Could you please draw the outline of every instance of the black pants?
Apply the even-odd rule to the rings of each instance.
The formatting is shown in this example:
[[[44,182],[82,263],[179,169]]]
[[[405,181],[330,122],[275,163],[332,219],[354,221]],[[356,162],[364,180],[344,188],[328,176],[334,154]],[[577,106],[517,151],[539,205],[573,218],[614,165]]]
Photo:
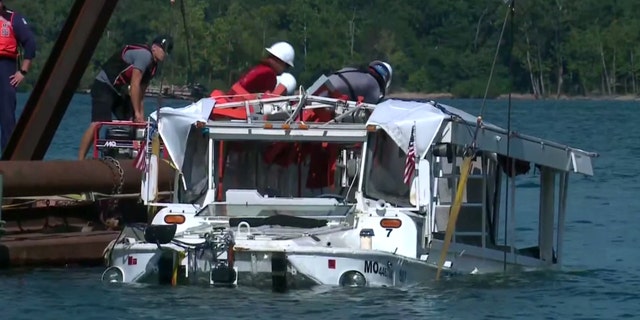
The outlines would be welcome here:
[[[109,122],[113,120],[113,115],[118,120],[124,121],[128,120],[132,120],[134,112],[129,95],[118,95],[108,84],[94,79],[94,82],[91,88],[92,107],[91,114],[91,122]]]
[[[0,151],[4,149],[8,143],[16,125],[16,118],[15,114],[16,110],[16,88],[10,84],[10,76],[16,73],[16,63],[15,59],[4,58],[0,57],[0,137]]]

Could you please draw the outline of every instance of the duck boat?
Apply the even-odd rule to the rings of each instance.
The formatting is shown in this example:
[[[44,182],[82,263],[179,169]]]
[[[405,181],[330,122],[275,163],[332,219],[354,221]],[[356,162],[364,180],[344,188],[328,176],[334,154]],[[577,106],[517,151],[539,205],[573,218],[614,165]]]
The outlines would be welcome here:
[[[101,278],[107,282],[270,287],[277,291],[321,285],[376,287],[414,285],[445,276],[559,268],[562,262],[563,236],[570,174],[593,175],[592,161],[597,154],[539,138],[508,131],[454,107],[432,101],[410,101],[390,99],[376,105],[307,95],[303,89],[299,95],[228,102],[207,98],[181,109],[162,108],[151,118],[177,172],[172,203],[154,203],[154,165],[153,154],[142,185],[143,202],[158,210],[148,225],[129,225],[105,250],[107,267]],[[537,244],[520,248],[515,243],[514,211],[524,209],[538,217]],[[538,179],[538,202],[515,206],[516,178]],[[231,109],[241,116],[229,116]],[[226,116],[212,117],[217,111]]]

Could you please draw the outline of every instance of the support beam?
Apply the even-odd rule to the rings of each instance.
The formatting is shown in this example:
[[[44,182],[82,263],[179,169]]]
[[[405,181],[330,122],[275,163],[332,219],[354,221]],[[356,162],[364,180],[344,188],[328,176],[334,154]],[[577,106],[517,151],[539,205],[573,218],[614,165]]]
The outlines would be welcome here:
[[[555,206],[555,181],[556,173],[554,169],[547,167],[542,167],[540,177],[540,196],[539,219],[539,234],[538,238],[540,258],[543,262],[549,265],[553,263],[554,226]]]
[[[117,165],[112,162],[97,160],[75,160],[71,161],[0,161],[0,173],[3,177],[4,187],[3,197],[41,196],[93,192],[109,194],[113,193],[115,183],[119,184],[122,180],[122,188],[121,193],[139,193],[141,189],[141,181],[142,175],[140,171],[133,166],[134,160],[123,160],[117,161]],[[174,170],[166,161],[159,161],[158,191],[172,191],[171,185],[174,180]]]
[[[558,207],[557,227],[556,236],[556,255],[557,259],[556,263],[559,265],[562,265],[563,257],[563,250],[564,238],[566,210],[567,198],[569,179],[569,173],[564,172],[560,174],[560,179]]]
[[[2,160],[42,160],[73,96],[112,14],[118,2],[117,0],[76,0],[34,88],[27,102],[13,134],[2,156]]]

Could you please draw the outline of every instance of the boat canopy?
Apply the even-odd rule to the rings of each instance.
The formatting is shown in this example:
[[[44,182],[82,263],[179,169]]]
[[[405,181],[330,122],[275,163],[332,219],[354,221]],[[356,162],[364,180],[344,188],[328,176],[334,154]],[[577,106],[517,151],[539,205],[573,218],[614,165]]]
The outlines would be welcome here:
[[[390,99],[378,104],[369,119],[366,125],[375,125],[387,133],[403,151],[407,152],[413,126],[416,125],[415,140],[416,152],[423,157],[440,131],[443,124],[449,126],[448,130],[444,130],[442,142],[448,142],[459,145],[469,145],[474,138],[468,133],[476,127],[477,117],[453,107],[432,101],[426,102]],[[595,153],[574,148],[554,142],[514,132],[510,134],[504,129],[493,124],[483,121],[475,142],[478,149],[521,160],[526,161],[564,171],[571,171],[588,175],[593,175],[593,171],[591,158],[599,156]],[[509,154],[507,154],[507,144],[510,144]]]
[[[415,144],[417,153],[421,156],[425,154],[436,136],[446,115],[428,103],[412,101],[396,100],[387,100],[376,106],[374,111],[368,120],[367,125],[374,125],[385,131],[406,154],[407,151],[413,126],[416,125],[416,134]]]
[[[389,99],[377,105],[368,120],[366,125],[374,125],[386,132],[403,151],[407,151],[413,126],[416,127],[415,146],[419,155],[424,156],[440,132],[443,125],[448,125],[450,130],[444,130],[444,136],[442,141],[460,145],[469,145],[473,138],[469,133],[469,127],[475,128],[477,117],[454,107],[432,101],[412,101]],[[554,142],[514,132],[510,134],[506,130],[488,122],[483,122],[476,139],[476,145],[479,149],[501,155],[550,167],[555,169],[593,175],[592,158],[598,154],[574,148]],[[153,112],[150,117],[158,123],[158,129],[167,151],[177,168],[183,168],[187,137],[195,122],[207,122],[216,102],[213,98],[204,98],[183,108],[162,107],[158,112]],[[510,144],[510,153],[505,152]]]
[[[185,107],[179,108],[164,107],[152,113],[151,117],[158,125],[158,132],[159,132],[165,147],[176,167],[182,170],[187,144],[186,142],[193,124],[197,122],[207,122],[212,109],[215,105],[215,100],[210,98],[204,98]]]

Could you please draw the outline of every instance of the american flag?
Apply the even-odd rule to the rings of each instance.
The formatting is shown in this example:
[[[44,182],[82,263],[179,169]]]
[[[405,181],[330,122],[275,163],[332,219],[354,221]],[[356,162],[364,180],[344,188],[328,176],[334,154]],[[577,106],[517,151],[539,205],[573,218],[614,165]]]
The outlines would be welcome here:
[[[138,151],[138,154],[134,161],[135,168],[141,171],[145,172],[147,168],[147,157],[148,143],[154,134],[154,130],[153,126],[147,126],[147,134],[144,141],[142,142]]]
[[[415,138],[415,123],[412,128],[411,134],[407,151],[403,178],[405,184],[409,185],[413,176],[416,166],[416,161]]]

